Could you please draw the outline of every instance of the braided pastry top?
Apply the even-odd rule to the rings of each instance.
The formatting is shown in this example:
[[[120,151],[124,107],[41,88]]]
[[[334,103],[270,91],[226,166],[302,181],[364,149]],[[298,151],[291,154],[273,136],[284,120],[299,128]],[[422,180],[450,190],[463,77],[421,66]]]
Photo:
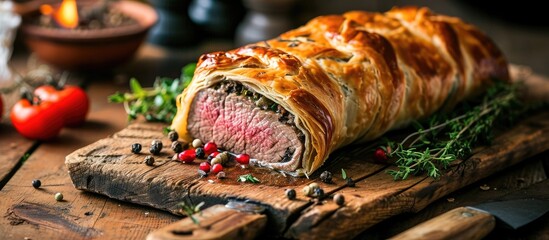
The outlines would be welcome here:
[[[476,28],[456,18],[434,14],[426,8],[407,7],[393,9],[385,13],[354,11],[343,14],[317,17],[301,27],[282,34],[278,38],[245,46],[231,51],[205,54],[200,57],[193,81],[180,97],[177,114],[172,125],[181,135],[190,138],[186,128],[189,109],[196,93],[225,79],[235,80],[279,104],[297,117],[295,124],[305,135],[305,151],[299,163],[271,163],[273,167],[288,170],[303,168],[309,173],[319,168],[332,152],[342,146],[355,142],[375,139],[389,130],[427,116],[442,108],[451,108],[459,101],[480,91],[490,84],[492,79],[509,80],[507,63],[503,55],[491,40]]]

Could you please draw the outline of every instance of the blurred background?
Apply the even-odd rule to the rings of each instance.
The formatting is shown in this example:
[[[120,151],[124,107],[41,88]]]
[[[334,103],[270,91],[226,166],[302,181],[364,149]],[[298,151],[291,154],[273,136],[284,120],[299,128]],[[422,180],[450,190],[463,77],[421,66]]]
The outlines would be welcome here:
[[[549,54],[549,22],[536,2],[529,0],[511,4],[503,3],[495,4],[469,0],[465,1],[449,0],[436,1],[416,0],[407,1],[401,0],[372,0],[368,1],[342,0],[337,1],[329,0],[300,1],[296,0],[149,0],[140,2],[152,6],[158,15],[158,20],[148,33],[146,40],[139,48],[134,58],[119,65],[114,65],[103,70],[151,79],[158,75],[173,77],[179,75],[181,67],[190,62],[194,62],[202,53],[230,49],[248,43],[271,38],[285,31],[301,25],[315,16],[329,14],[338,14],[351,10],[385,11],[395,6],[415,5],[428,7],[438,13],[460,17],[465,21],[476,25],[493,39],[508,57],[509,62],[530,67],[536,72],[545,75],[549,75],[549,70],[546,66],[546,61]],[[26,61],[32,51],[23,43],[25,36],[18,32],[14,45],[14,62]],[[31,1],[17,0],[19,10],[23,12],[32,6],[60,1]]]

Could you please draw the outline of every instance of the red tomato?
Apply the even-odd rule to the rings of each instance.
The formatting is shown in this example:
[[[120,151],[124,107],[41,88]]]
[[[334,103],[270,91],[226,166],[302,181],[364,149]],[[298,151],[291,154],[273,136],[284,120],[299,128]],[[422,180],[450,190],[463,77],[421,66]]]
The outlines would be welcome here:
[[[11,122],[20,134],[27,138],[37,140],[46,140],[54,138],[58,135],[64,124],[62,117],[60,117],[61,111],[53,102],[41,102],[35,106],[27,99],[20,99],[13,107],[10,114]]]
[[[70,127],[81,125],[85,120],[89,109],[89,100],[87,94],[80,87],[67,85],[62,89],[57,89],[50,85],[44,85],[35,89],[34,94],[42,101],[52,102],[58,104],[66,125]]]

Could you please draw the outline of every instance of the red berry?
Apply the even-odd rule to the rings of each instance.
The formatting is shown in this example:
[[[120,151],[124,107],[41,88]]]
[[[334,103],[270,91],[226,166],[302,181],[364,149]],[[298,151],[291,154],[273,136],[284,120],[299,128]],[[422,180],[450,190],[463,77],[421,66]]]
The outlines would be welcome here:
[[[223,170],[223,166],[221,164],[217,163],[218,164],[214,164],[211,169],[211,172],[215,174],[216,174],[221,171]]]
[[[178,158],[182,161],[186,163],[190,163],[193,162],[196,157],[196,154],[194,149],[188,149],[190,150],[186,150],[180,153],[179,152]]]
[[[210,167],[211,167],[210,163],[206,162],[202,162],[199,166],[199,169],[207,173],[210,171]]]
[[[250,158],[251,157],[247,154],[240,154],[236,156],[236,161],[241,164],[249,164]]]
[[[386,162],[387,160],[387,155],[385,151],[381,148],[377,148],[375,151],[374,156],[375,160],[381,162]]]
[[[217,145],[213,142],[209,142],[205,144],[203,148],[206,154],[206,155],[210,155],[212,153],[217,151],[218,149],[217,150]]]

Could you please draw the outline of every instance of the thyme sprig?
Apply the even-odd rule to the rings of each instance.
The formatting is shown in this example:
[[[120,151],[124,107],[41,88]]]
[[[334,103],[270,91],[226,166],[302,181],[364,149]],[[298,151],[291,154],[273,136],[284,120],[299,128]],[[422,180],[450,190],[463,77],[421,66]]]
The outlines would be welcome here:
[[[528,109],[520,100],[518,94],[519,84],[511,85],[499,82],[488,89],[484,97],[480,103],[465,102],[449,113],[438,113],[428,119],[423,123],[414,123],[417,130],[409,135],[399,142],[392,140],[385,139],[383,145],[388,157],[396,160],[397,170],[388,170],[389,174],[393,176],[395,180],[404,179],[411,175],[426,173],[429,177],[438,178],[441,174],[441,170],[446,168],[457,159],[464,159],[470,156],[474,147],[478,144],[489,144],[493,137],[495,127],[509,123]]]
[[[182,202],[178,203],[177,205],[178,211],[182,214],[186,215],[188,217],[192,220],[194,224],[199,224],[199,220],[194,217],[195,212],[196,213],[201,213],[201,207],[206,203],[202,202],[201,202],[195,205],[190,197],[188,192],[187,192]]]
[[[131,92],[123,93],[118,92],[108,97],[110,102],[119,103],[123,103],[129,120],[134,120],[140,115],[144,116],[147,121],[164,122],[171,122],[177,111],[176,104],[176,98],[191,82],[196,66],[196,64],[192,63],[183,67],[180,78],[170,79],[172,78],[158,77],[155,81],[152,88],[143,88],[137,79],[133,78],[130,81],[130,88]]]

